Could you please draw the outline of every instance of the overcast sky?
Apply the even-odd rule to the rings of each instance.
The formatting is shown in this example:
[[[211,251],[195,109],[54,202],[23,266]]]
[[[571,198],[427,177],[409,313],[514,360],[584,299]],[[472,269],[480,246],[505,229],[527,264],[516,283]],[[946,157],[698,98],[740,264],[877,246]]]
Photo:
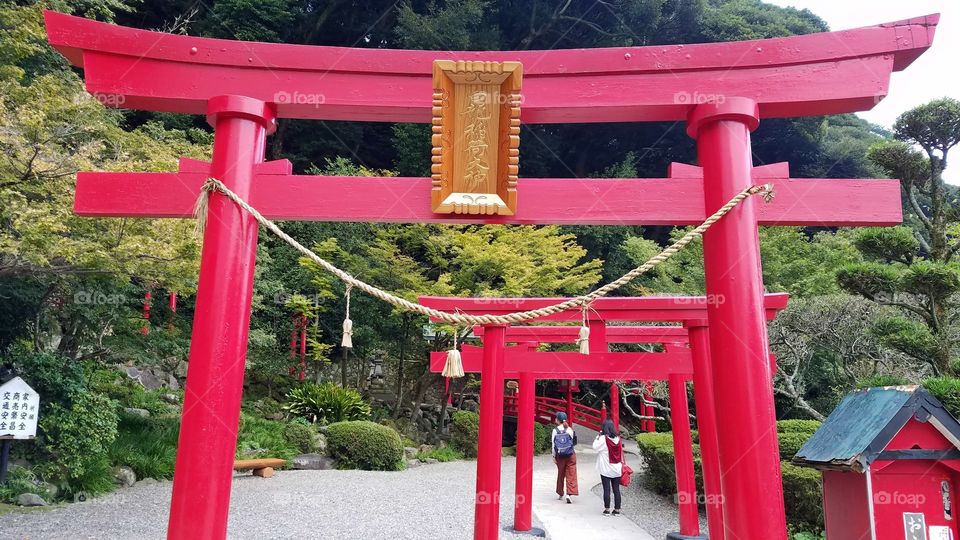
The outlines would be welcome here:
[[[843,30],[937,13],[941,14],[933,46],[903,72],[895,72],[892,77],[889,94],[872,110],[858,114],[872,122],[889,128],[900,113],[936,98],[947,96],[960,99],[960,0],[765,0],[776,5],[808,9],[825,20],[832,30]],[[952,184],[960,184],[960,147],[954,149],[947,163],[953,163],[945,173],[945,179]]]

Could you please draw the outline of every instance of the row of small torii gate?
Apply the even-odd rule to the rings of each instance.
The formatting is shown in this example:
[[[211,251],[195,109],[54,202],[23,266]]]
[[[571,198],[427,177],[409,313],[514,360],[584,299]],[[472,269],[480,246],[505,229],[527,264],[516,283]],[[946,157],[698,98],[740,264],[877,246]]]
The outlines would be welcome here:
[[[591,354],[553,353],[547,356],[505,345],[507,327],[487,325],[482,350],[464,361],[481,375],[481,417],[477,485],[474,538],[488,540],[498,537],[501,397],[504,377],[519,377],[522,407],[529,407],[530,382],[536,378],[667,379],[678,401],[682,381],[693,377],[708,493],[717,493],[722,504],[708,508],[712,538],[786,540],[786,534],[766,326],[770,313],[784,306],[765,304],[757,225],[880,226],[901,223],[900,187],[896,180],[790,179],[786,163],[753,167],[749,136],[763,118],[821,115],[868,110],[887,94],[891,72],[904,69],[931,45],[939,17],[934,15],[845,31],[746,42],[575,50],[504,52],[402,51],[255,43],[148,32],[46,11],[48,41],[84,73],[87,90],[108,103],[136,109],[205,115],[215,132],[211,162],[182,159],[177,173],[79,173],[74,212],[84,216],[189,218],[206,178],[215,177],[270,219],[377,222],[628,225],[695,225],[753,183],[773,183],[777,199],[761,206],[749,198],[713,226],[704,236],[705,298],[600,299],[590,306],[598,311]],[[220,193],[212,193],[208,207],[168,531],[168,538],[225,538],[243,380],[258,230],[257,222]],[[643,121],[686,121],[688,134],[696,140],[699,167],[674,163],[666,179],[517,179],[519,124]],[[430,178],[369,178],[293,175],[288,160],[264,161],[265,141],[279,118],[434,123],[434,176]],[[680,321],[688,333],[689,349],[627,355],[607,352],[603,322]],[[490,68],[508,96],[497,115],[460,97],[455,105],[471,113],[472,137],[462,149],[444,139],[448,91],[463,97],[457,85],[474,88]],[[423,299],[433,307],[472,313],[506,313],[548,304],[550,299],[447,299]],[[454,180],[480,177],[489,145],[505,154],[493,173],[480,179],[490,193],[452,193],[447,168],[453,164]],[[719,402],[738,415],[709,415]],[[579,320],[581,312],[556,315],[552,320]],[[696,508],[687,505],[681,513],[688,524]],[[689,445],[689,436],[677,435],[678,444]],[[785,296],[765,300],[785,304]]]

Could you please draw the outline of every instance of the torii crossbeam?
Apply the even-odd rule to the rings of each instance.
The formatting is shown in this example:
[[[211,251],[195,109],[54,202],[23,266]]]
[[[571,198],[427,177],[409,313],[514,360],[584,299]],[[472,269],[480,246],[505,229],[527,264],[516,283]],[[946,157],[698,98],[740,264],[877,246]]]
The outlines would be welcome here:
[[[88,216],[187,217],[207,175],[214,177],[271,218],[355,221],[478,223],[696,224],[755,181],[773,178],[779,200],[763,207],[748,199],[713,226],[704,238],[707,295],[721,300],[706,307],[712,356],[723,368],[712,371],[718,400],[750,414],[722,422],[719,438],[726,529],[736,538],[785,540],[786,533],[767,349],[757,229],[758,224],[829,225],[889,225],[900,221],[900,197],[895,181],[788,180],[784,167],[753,168],[749,135],[762,118],[830,114],[867,110],[886,94],[891,73],[905,68],[931,45],[939,16],[933,15],[852,30],[773,39],[726,43],[554,51],[447,52],[341,48],[241,42],[141,31],[46,11],[47,38],[74,66],[83,67],[87,90],[121,107],[206,115],[215,132],[211,164],[184,160],[178,173],[83,173],[77,180],[75,211]],[[431,180],[295,176],[286,161],[264,163],[265,140],[281,118],[430,123],[432,116],[432,62],[437,59],[521,62],[524,73],[522,123],[687,120],[689,134],[697,140],[700,170],[675,168],[671,178],[656,180],[520,180],[517,215],[500,219],[436,216],[428,213]],[[225,537],[246,351],[258,224],[217,192],[209,200],[168,533],[170,539]],[[491,540],[498,536],[498,508],[478,500],[474,539]]]

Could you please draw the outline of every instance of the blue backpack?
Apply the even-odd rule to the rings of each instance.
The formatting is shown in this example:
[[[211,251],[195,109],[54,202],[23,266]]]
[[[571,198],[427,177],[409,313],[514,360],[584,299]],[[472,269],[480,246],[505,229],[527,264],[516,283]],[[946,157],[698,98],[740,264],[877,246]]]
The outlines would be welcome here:
[[[557,428],[557,432],[554,438],[554,445],[557,456],[571,456],[574,452],[574,439],[566,430],[559,426]]]

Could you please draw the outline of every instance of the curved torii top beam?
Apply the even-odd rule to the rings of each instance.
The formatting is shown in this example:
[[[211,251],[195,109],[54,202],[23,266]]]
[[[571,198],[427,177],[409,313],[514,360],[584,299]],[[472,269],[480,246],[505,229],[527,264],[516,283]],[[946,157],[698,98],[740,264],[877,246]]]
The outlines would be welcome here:
[[[368,49],[247,42],[167,34],[117,26],[49,11],[44,13],[49,41],[76,66],[84,68],[88,91],[108,98],[105,102],[129,108],[199,114],[207,113],[207,101],[217,95],[238,94],[277,104],[278,117],[313,119],[426,123],[431,120],[432,62],[437,59],[477,61],[521,61],[524,72],[522,118],[523,123],[558,123],[684,120],[693,104],[738,95],[756,100],[762,117],[808,116],[868,110],[887,94],[891,71],[901,71],[931,45],[940,15],[931,15],[850,30],[772,39],[706,44],[539,51],[470,52]]]

